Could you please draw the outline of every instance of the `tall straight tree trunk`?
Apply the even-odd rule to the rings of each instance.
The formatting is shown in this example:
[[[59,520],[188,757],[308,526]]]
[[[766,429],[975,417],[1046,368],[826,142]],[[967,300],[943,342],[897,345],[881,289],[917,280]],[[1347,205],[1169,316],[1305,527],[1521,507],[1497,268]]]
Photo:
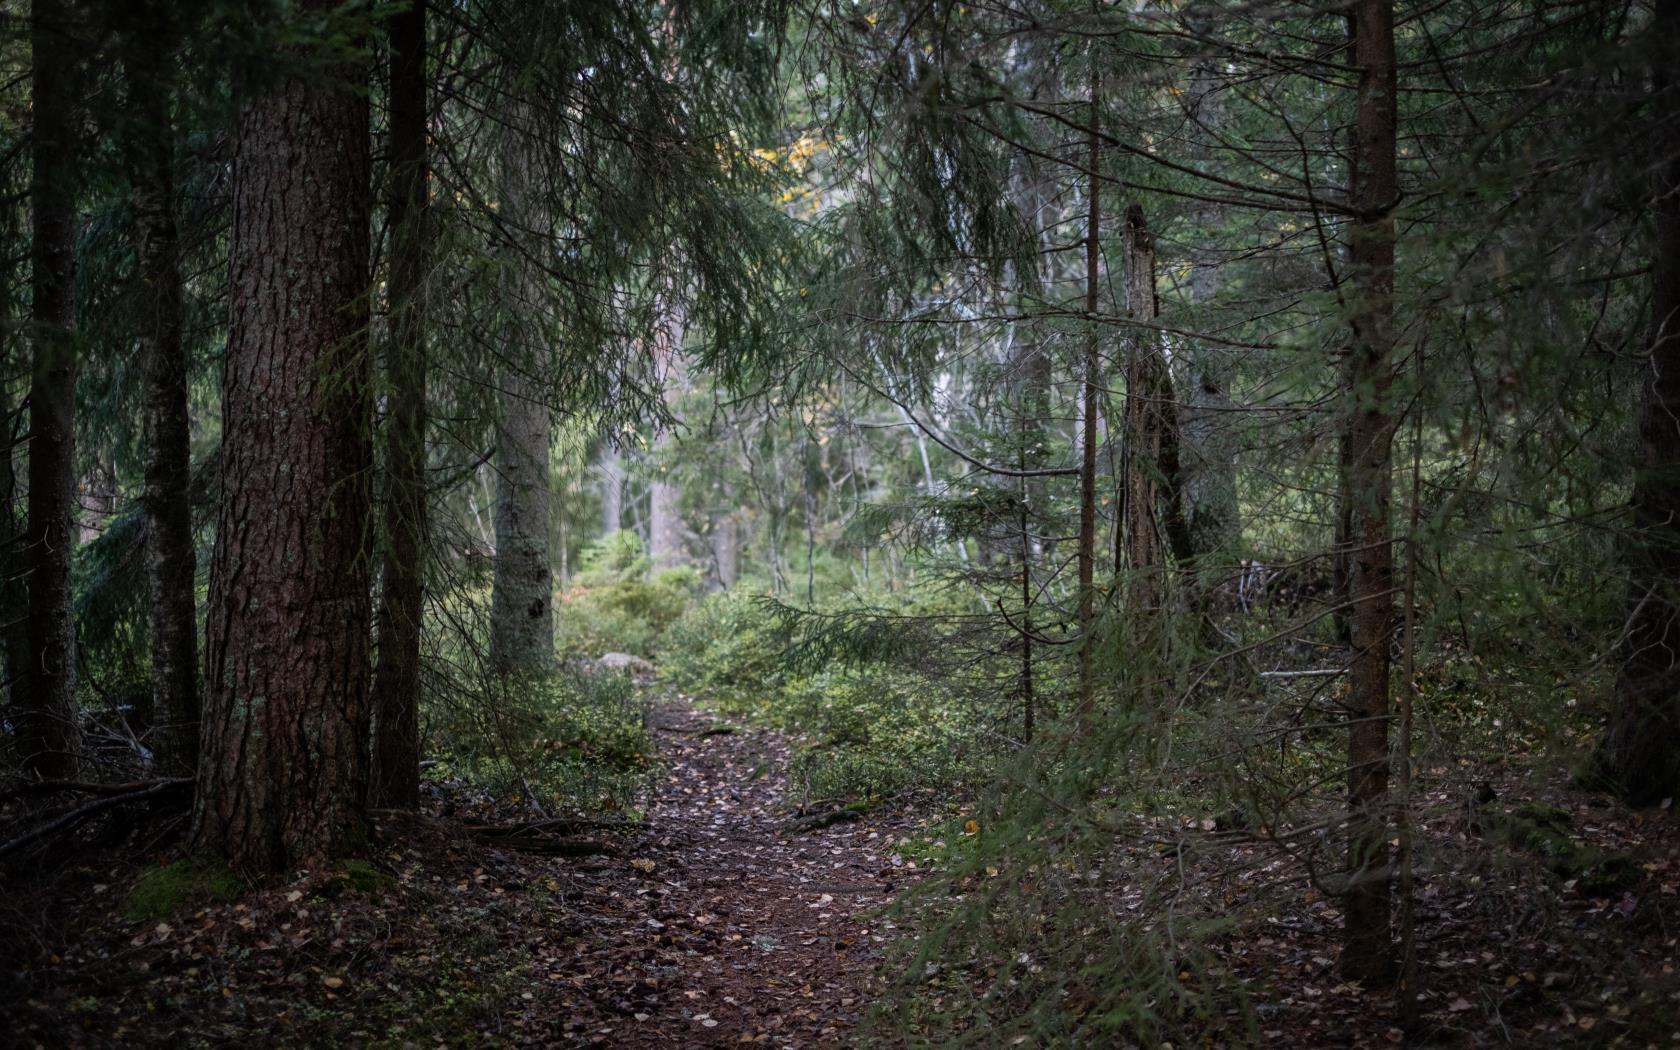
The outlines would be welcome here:
[[[371,802],[377,806],[411,809],[418,805],[420,663],[427,542],[427,377],[425,315],[426,216],[428,197],[426,145],[426,0],[413,0],[389,19],[389,83],[391,171],[388,222],[391,233],[389,296],[391,319],[387,363],[389,410],[386,422],[387,482],[381,600],[378,615],[379,648],[372,695],[374,738]]]
[[[196,564],[190,504],[190,436],[187,357],[182,337],[182,295],[174,208],[172,123],[169,110],[175,46],[167,12],[148,2],[128,39],[125,57],[130,83],[130,114],[134,124],[126,140],[134,216],[133,225],[140,318],[138,347],[145,373],[143,510],[146,527],[146,565],[151,635],[153,749],[159,769],[189,776],[197,769],[200,718],[195,591]]]
[[[623,519],[623,497],[622,456],[617,447],[609,441],[603,443],[599,456],[598,471],[601,481],[602,516],[601,527],[604,536],[621,530]]]
[[[655,571],[677,567],[687,562],[684,531],[681,515],[681,489],[663,472],[664,462],[672,451],[676,436],[668,428],[659,438],[654,449],[654,474],[650,485],[649,550],[652,567]],[[687,390],[687,371],[681,356],[687,323],[686,310],[672,294],[660,294],[654,338],[655,365],[663,398],[668,408]]]
[[[27,523],[20,511],[16,463],[24,417],[22,406],[14,403],[14,391],[10,380],[0,380],[0,652],[4,659],[4,687],[0,691],[0,701],[9,711],[14,700],[25,695],[21,681],[28,668],[27,593],[21,570],[21,542]],[[6,378],[23,374],[27,367],[29,342],[26,332],[13,325],[0,328],[0,368]],[[6,317],[17,316],[22,308],[23,260],[13,256],[4,270],[0,304]],[[10,205],[0,212],[0,244],[18,244],[23,216],[22,205]],[[15,188],[8,182],[3,188],[10,193]]]
[[[538,293],[526,255],[543,250],[526,228],[533,222],[528,210],[534,158],[524,137],[526,121],[519,121],[505,148],[503,178],[504,211],[509,231],[522,242],[512,246],[505,273],[506,309],[527,319],[523,324],[510,319],[499,391],[499,419],[496,461],[495,550],[489,652],[491,667],[495,673],[529,676],[546,674],[553,669],[552,573],[549,550],[549,456],[553,417],[544,397],[543,372],[548,361]]]
[[[1078,657],[1078,696],[1075,714],[1079,731],[1086,734],[1094,730],[1095,706],[1094,662],[1095,634],[1095,567],[1097,435],[1096,418],[1097,392],[1101,384],[1098,336],[1094,318],[1097,309],[1100,284],[1100,135],[1099,81],[1093,51],[1090,79],[1089,121],[1087,140],[1087,224],[1085,240],[1085,309],[1088,327],[1083,362],[1081,424],[1080,514],[1077,557],[1078,571],[1078,621],[1081,633]]]
[[[74,443],[76,226],[79,45],[75,38],[72,6],[63,0],[36,0],[31,9],[32,83],[32,283],[27,526],[19,564],[26,577],[29,655],[26,672],[15,685],[19,755],[25,770],[47,777],[75,777],[79,766],[80,735],[75,692],[76,641],[70,561],[75,539]]]
[[[1628,621],[1621,647],[1621,663],[1612,713],[1597,756],[1600,769],[1633,805],[1649,805],[1680,794],[1680,422],[1680,290],[1680,154],[1671,136],[1656,136],[1653,144],[1662,151],[1653,161],[1654,256],[1651,273],[1650,355],[1646,368],[1639,430],[1640,448],[1632,495],[1634,538],[1629,547]],[[1674,63],[1680,60],[1680,0],[1661,0],[1651,35],[1657,46],[1651,79],[1658,112],[1671,125],[1680,118],[1680,88],[1673,75]]]
[[[206,708],[196,845],[225,855],[237,870],[276,872],[317,863],[363,841],[369,723],[371,415],[366,337],[369,276],[369,123],[367,102],[354,82],[360,68],[342,67],[268,84],[241,105],[234,152],[229,335],[225,366],[220,511],[211,571],[206,658]],[[338,7],[336,0],[302,0],[301,12],[317,16]]]
[[[1389,762],[1390,646],[1394,623],[1391,512],[1393,419],[1389,399],[1394,376],[1393,309],[1395,226],[1392,211],[1398,196],[1396,152],[1397,114],[1393,12],[1390,0],[1360,0],[1355,10],[1355,48],[1359,77],[1355,132],[1357,173],[1352,199],[1358,214],[1351,236],[1353,354],[1349,374],[1352,386],[1351,465],[1349,474],[1351,518],[1350,584],[1354,651],[1349,709],[1349,819],[1342,972],[1351,979],[1380,984],[1392,976],[1391,902],[1388,797]]]

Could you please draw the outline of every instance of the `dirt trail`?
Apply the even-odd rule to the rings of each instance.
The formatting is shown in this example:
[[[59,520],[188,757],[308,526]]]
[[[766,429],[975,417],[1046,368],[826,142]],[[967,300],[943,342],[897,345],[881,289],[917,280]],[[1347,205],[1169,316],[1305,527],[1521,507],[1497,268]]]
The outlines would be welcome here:
[[[341,865],[243,891],[236,900],[193,904],[144,921],[123,916],[122,901],[142,868],[157,861],[127,849],[53,872],[0,904],[0,1017],[0,1047],[381,1047],[468,1046],[551,1047],[833,1046],[847,1044],[873,996],[877,966],[895,930],[874,914],[903,884],[910,867],[894,865],[895,841],[910,830],[907,817],[885,814],[801,833],[787,832],[789,738],[770,729],[743,727],[716,734],[714,720],[681,700],[666,700],[653,714],[664,765],[644,826],[597,835],[608,852],[579,851],[577,840],[514,843],[469,833],[469,826],[510,818],[482,795],[444,793],[418,815],[381,814],[366,870],[380,873],[370,881],[347,881]]]
[[[844,1043],[869,1001],[873,972],[893,931],[887,922],[868,916],[902,887],[904,871],[892,863],[897,824],[873,817],[793,834],[785,826],[799,800],[789,798],[788,740],[773,730],[738,727],[720,734],[714,719],[674,699],[656,710],[653,721],[667,770],[649,811],[649,830],[619,857],[573,872],[580,891],[568,920],[601,939],[580,957],[590,1014],[567,1033],[577,1040],[611,1046],[767,1045],[818,1046]]]

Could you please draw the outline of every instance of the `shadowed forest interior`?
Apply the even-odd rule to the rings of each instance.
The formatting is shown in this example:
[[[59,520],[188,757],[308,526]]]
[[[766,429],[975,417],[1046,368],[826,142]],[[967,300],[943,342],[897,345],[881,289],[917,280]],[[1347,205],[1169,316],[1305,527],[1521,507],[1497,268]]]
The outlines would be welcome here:
[[[35,1047],[372,1046],[1674,1047],[1680,1029],[1680,0],[0,0],[0,1044]]]

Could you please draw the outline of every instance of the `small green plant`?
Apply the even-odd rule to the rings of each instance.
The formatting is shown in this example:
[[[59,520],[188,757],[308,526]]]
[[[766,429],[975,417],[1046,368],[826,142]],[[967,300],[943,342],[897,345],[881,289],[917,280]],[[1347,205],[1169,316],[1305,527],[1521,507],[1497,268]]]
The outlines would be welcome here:
[[[123,909],[124,918],[135,923],[165,918],[191,906],[208,903],[223,903],[239,898],[246,885],[221,863],[207,858],[190,857],[144,871],[132,889]]]
[[[460,776],[498,793],[526,792],[544,804],[577,811],[629,808],[646,786],[655,768],[655,753],[644,712],[627,674],[599,671],[558,673],[535,679],[508,678],[488,680],[474,702],[446,712],[434,728],[436,749],[445,756],[433,775]]]

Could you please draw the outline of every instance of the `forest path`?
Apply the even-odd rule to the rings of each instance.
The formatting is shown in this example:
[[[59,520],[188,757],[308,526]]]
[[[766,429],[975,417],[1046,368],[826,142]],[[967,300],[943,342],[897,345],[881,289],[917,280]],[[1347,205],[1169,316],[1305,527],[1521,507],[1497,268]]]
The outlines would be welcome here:
[[[791,1047],[843,1045],[869,1002],[882,950],[893,933],[891,923],[873,915],[904,882],[892,855],[897,831],[874,817],[801,832],[786,829],[799,801],[792,797],[788,767],[792,747],[788,735],[770,728],[732,726],[724,733],[716,719],[681,698],[667,697],[654,709],[652,722],[666,768],[648,811],[648,829],[618,857],[576,873],[579,881],[598,882],[571,902],[596,941],[579,959],[596,1017],[570,1025],[572,1038],[607,1046],[696,1046],[753,1044]]]
[[[750,1045],[791,1048],[845,1046],[880,986],[879,963],[896,930],[878,912],[914,871],[894,863],[900,837],[922,832],[910,807],[801,833],[785,827],[796,808],[787,771],[794,738],[772,728],[748,726],[718,734],[716,720],[680,697],[661,697],[651,719],[663,761],[645,822],[589,841],[546,834],[501,843],[483,829],[507,826],[508,814],[482,792],[440,792],[422,814],[382,813],[369,859],[377,879],[356,884],[338,864],[245,890],[223,902],[191,901],[146,919],[123,915],[129,887],[160,858],[124,847],[58,868],[0,909],[0,1006],[0,1047],[379,1047],[450,1046],[675,1048]]]

